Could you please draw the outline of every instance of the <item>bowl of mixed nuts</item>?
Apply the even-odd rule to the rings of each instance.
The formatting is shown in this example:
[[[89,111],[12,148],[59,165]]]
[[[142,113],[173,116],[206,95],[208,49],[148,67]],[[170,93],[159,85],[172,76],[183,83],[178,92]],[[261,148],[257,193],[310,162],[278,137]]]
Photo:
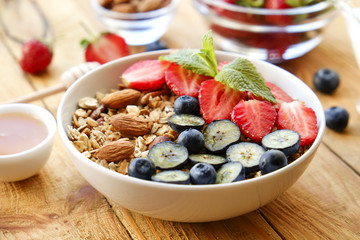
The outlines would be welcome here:
[[[176,12],[180,0],[125,0],[121,1],[109,0],[91,0],[91,5],[95,14],[108,31],[118,34],[123,37],[128,45],[133,45],[137,46],[150,44],[160,39],[167,30],[170,23]]]
[[[233,53],[214,51],[210,34],[203,37],[203,49],[164,50],[131,55],[105,64],[83,76],[67,90],[59,106],[57,118],[60,135],[70,157],[81,174],[99,192],[128,209],[148,216],[171,221],[192,222],[214,221],[238,216],[260,208],[275,199],[297,181],[314,157],[323,135],[325,127],[324,113],[320,101],[308,86],[292,74],[272,64]]]

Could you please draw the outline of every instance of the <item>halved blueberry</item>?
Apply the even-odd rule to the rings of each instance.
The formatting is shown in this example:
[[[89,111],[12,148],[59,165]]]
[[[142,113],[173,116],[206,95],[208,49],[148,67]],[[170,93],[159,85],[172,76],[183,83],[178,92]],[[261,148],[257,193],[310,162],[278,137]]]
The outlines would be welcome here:
[[[259,169],[259,161],[261,156],[265,153],[265,149],[263,147],[256,143],[244,142],[243,142],[236,144],[232,145],[227,149],[226,153],[226,157],[228,161],[233,162],[240,162],[245,168],[245,170],[246,174],[260,170]]]
[[[164,170],[166,171],[162,171],[152,176],[151,179],[153,181],[165,183],[182,184],[190,184],[190,177],[189,173],[181,170]]]
[[[288,156],[295,153],[299,150],[300,144],[300,136],[297,132],[287,129],[280,129],[282,130],[277,130],[268,134],[263,137],[262,142],[262,146],[267,150],[273,149],[282,151],[286,156]]]
[[[185,147],[180,144],[170,141],[164,141],[166,142],[161,142],[156,144],[149,150],[148,154],[148,158],[155,164],[156,168],[164,170],[174,169],[178,169],[182,167],[187,162],[188,156],[188,151]]]
[[[154,175],[156,172],[156,168],[153,162],[146,158],[134,158],[130,163],[128,167],[128,174],[129,176],[138,178],[146,180],[150,180],[152,175]]]
[[[202,129],[205,124],[205,120],[201,117],[195,115],[189,114],[175,114],[170,117],[169,116],[168,122],[169,126],[175,131],[179,133],[188,129],[193,129],[202,130]]]
[[[285,166],[289,163],[288,162],[287,158],[283,152],[278,150],[267,150],[261,157],[259,163],[260,169],[262,173],[262,174],[266,174],[272,172]]]
[[[200,112],[200,108],[199,104],[198,99],[190,96],[184,95],[177,98],[174,103],[174,112],[177,114],[189,114],[198,115]]]
[[[214,166],[215,168],[219,168],[222,165],[227,162],[226,158],[218,155],[210,154],[190,154],[189,157],[191,164],[194,165],[197,163],[201,162],[210,164]]]
[[[206,163],[197,163],[191,168],[189,173],[190,175],[191,183],[194,184],[198,185],[199,184],[211,184],[215,183],[216,177],[216,172],[215,168],[211,165]]]
[[[241,132],[239,128],[236,124],[229,120],[215,120],[208,125],[205,129],[203,133],[205,140],[205,146],[209,151],[214,152],[218,152],[225,151],[228,146],[239,141],[241,136]]]
[[[216,184],[223,183],[229,183],[243,180],[244,178],[245,180],[245,169],[241,163],[239,162],[228,162],[220,167],[217,172],[216,183],[215,181]]]
[[[198,130],[194,129],[189,129],[180,133],[179,137],[178,135],[177,143],[178,143],[186,147],[187,148],[189,153],[199,153],[204,147],[204,137],[202,133]]]

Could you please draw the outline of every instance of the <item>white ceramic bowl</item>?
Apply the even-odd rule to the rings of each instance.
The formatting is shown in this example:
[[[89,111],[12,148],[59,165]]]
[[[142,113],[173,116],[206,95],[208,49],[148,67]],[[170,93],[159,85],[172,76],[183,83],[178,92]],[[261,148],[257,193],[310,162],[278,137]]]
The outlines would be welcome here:
[[[50,155],[56,130],[56,121],[53,115],[45,109],[35,105],[18,103],[14,104],[8,104],[0,105],[0,114],[16,113],[28,115],[38,119],[46,126],[48,134],[39,144],[27,150],[17,153],[6,155],[0,155],[0,181],[17,181],[26,179],[34,175],[40,171],[47,161]]]
[[[58,126],[61,137],[71,158],[82,175],[94,188],[104,195],[130,210],[149,216],[166,220],[189,222],[199,222],[219,220],[238,216],[257,209],[272,201],[289,188],[303,173],[313,158],[323,136],[325,125],[323,109],[319,100],[309,87],[292,74],[272,64],[257,60],[251,60],[267,81],[273,82],[282,88],[294,98],[302,100],[316,112],[318,124],[318,136],[310,149],[301,157],[294,162],[279,170],[261,177],[229,184],[213,185],[182,185],[158,183],[134,178],[114,172],[91,161],[77,151],[67,137],[67,127],[71,122],[72,114],[75,110],[79,99],[86,96],[94,96],[97,91],[107,92],[111,88],[115,88],[119,82],[119,77],[126,68],[137,61],[147,59],[155,59],[161,55],[168,54],[169,50],[133,55],[108,63],[86,74],[67,90],[60,104],[58,111]],[[232,53],[216,52],[218,61],[229,61],[239,56]]]

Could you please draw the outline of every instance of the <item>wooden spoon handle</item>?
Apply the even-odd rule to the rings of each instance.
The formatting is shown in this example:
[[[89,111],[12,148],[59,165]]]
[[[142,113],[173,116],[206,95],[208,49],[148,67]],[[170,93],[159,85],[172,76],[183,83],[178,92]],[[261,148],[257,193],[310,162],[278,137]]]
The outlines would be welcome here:
[[[86,62],[73,67],[64,72],[61,77],[62,82],[56,85],[51,86],[29,94],[27,95],[16,98],[10,100],[5,102],[6,103],[26,103],[41,99],[59,92],[64,91],[79,78],[86,73],[95,68],[99,66],[100,64],[96,62]]]
[[[48,87],[44,89],[38,90],[40,91],[33,92],[27,95],[18,97],[10,100],[4,103],[26,103],[41,99],[45,97],[49,96],[62,91],[65,91],[66,89],[65,85],[62,83],[60,83],[53,86]]]

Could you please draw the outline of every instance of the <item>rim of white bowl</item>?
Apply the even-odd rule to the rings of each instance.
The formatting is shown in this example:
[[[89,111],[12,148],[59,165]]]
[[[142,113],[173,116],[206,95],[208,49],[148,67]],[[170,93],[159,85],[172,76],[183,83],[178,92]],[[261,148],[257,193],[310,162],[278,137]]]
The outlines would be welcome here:
[[[122,62],[134,60],[140,56],[145,57],[149,56],[149,59],[162,55],[169,54],[174,49],[167,49],[169,50],[164,50],[141,53],[130,55],[104,64],[92,70],[81,77],[72,85],[68,89],[65,93],[60,102],[57,114],[59,132],[62,140],[69,151],[73,154],[82,162],[106,174],[125,182],[132,182],[130,184],[146,186],[154,188],[170,189],[194,191],[223,188],[232,188],[244,184],[255,184],[260,181],[263,181],[276,175],[280,174],[288,169],[296,168],[298,164],[299,164],[316,151],[320,144],[325,130],[325,118],[324,111],[316,112],[316,116],[320,121],[320,125],[318,125],[318,133],[316,138],[312,145],[302,156],[286,166],[280,169],[262,176],[260,177],[248,179],[242,181],[220,184],[198,185],[190,185],[172,184],[150,181],[139,179],[110,170],[90,160],[83,155],[73,146],[68,138],[66,131],[63,125],[64,120],[62,116],[62,111],[66,98],[77,85],[81,84],[81,82],[86,80],[87,76],[100,69],[105,69]],[[216,54],[224,54],[231,57],[242,57],[248,59],[253,62],[273,67],[298,80],[297,83],[307,90],[316,101],[315,105],[318,105],[322,109],[323,109],[320,101],[314,92],[306,84],[293,74],[275,65],[264,61],[241,55],[242,54],[233,53],[222,51],[216,51]]]
[[[270,9],[262,8],[246,7],[233,4],[229,3],[219,0],[194,0],[192,1],[198,2],[202,2],[208,4],[208,5],[217,7],[236,12],[243,13],[265,15],[294,15],[310,13],[321,11],[331,7],[334,6],[333,2],[326,0],[312,5],[301,7],[285,9]]]
[[[104,7],[100,5],[98,0],[91,0],[91,5],[95,11],[107,16],[117,19],[122,20],[134,20],[147,19],[156,17],[164,15],[174,11],[177,7],[180,2],[180,0],[172,0],[169,4],[162,8],[151,11],[146,12],[128,13],[122,13],[113,11]]]
[[[55,118],[53,114],[46,109],[42,107],[30,104],[24,103],[10,103],[8,104],[0,105],[0,116],[3,110],[10,110],[5,113],[14,113],[23,114],[35,117],[35,118],[40,120],[46,127],[48,131],[46,138],[41,141],[40,143],[35,146],[21,152],[5,155],[0,155],[0,162],[6,159],[10,159],[20,157],[31,153],[36,151],[44,145],[51,141],[55,134],[57,129],[57,123]],[[38,114],[39,111],[42,114]]]

